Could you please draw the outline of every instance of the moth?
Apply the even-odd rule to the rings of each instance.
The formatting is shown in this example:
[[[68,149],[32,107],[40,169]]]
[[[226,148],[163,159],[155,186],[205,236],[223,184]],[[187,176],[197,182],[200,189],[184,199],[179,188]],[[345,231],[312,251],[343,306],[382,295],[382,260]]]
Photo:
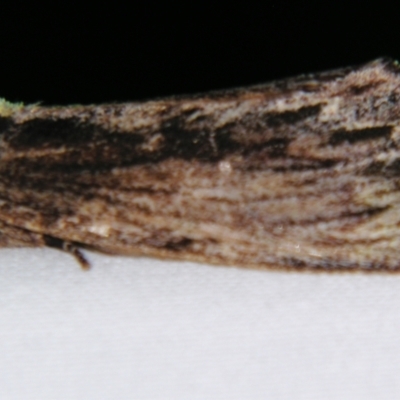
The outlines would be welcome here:
[[[79,249],[86,248],[112,254],[140,255],[255,268],[276,268],[379,271],[400,269],[400,66],[390,59],[379,59],[364,65],[297,77],[251,87],[134,103],[88,106],[46,107],[8,103],[4,99],[0,104],[0,247],[47,246],[59,248],[73,253],[84,268],[88,263]]]

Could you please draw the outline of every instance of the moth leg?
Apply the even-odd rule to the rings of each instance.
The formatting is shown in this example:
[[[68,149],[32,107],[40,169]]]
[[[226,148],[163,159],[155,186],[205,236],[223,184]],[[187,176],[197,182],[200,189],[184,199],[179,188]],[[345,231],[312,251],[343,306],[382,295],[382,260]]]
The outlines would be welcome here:
[[[89,262],[85,257],[78,247],[71,242],[51,236],[47,235],[43,235],[44,242],[46,246],[64,251],[72,255],[77,261],[80,265],[83,270],[88,270],[91,266]]]
[[[0,248],[38,247],[42,247],[47,246],[65,251],[73,255],[83,269],[86,270],[90,268],[90,264],[78,248],[72,242],[35,232],[15,226],[7,224],[0,220]]]

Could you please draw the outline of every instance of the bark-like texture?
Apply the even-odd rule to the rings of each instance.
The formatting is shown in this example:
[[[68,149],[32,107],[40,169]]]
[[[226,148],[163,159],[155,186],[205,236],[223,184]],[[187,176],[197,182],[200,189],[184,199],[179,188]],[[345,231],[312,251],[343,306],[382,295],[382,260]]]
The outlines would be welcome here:
[[[176,258],[249,267],[277,267],[379,270],[400,270],[400,69],[392,60],[378,60],[360,67],[304,76],[252,87],[138,103],[91,106],[52,107],[0,105],[0,246],[50,245],[61,248],[64,242],[112,253],[148,255],[165,258]]]

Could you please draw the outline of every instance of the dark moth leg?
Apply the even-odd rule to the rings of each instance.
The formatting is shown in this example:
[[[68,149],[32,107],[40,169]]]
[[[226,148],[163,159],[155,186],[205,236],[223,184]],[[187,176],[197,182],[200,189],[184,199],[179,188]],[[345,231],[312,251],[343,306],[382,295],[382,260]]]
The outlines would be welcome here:
[[[90,265],[84,256],[74,244],[68,241],[34,232],[4,223],[5,222],[0,221],[0,248],[5,247],[14,248],[23,247],[43,247],[45,246],[62,250],[71,254],[78,262],[82,268],[86,270],[90,268]]]
[[[57,238],[47,235],[42,235],[46,246],[64,251],[72,255],[77,261],[80,265],[83,270],[87,270],[91,267],[88,261],[76,245],[72,242]]]

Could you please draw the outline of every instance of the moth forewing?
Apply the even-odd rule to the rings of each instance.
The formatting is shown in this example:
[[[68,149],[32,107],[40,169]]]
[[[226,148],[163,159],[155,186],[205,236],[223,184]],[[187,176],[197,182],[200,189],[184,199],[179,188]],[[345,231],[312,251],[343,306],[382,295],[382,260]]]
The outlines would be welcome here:
[[[303,76],[252,87],[138,103],[60,107],[22,106],[0,101],[0,246],[52,246],[72,252],[85,265],[77,247],[85,247],[116,254],[136,254],[256,268],[275,267],[326,269],[400,270],[399,149],[400,87],[399,68],[394,61],[381,59],[359,67]]]

